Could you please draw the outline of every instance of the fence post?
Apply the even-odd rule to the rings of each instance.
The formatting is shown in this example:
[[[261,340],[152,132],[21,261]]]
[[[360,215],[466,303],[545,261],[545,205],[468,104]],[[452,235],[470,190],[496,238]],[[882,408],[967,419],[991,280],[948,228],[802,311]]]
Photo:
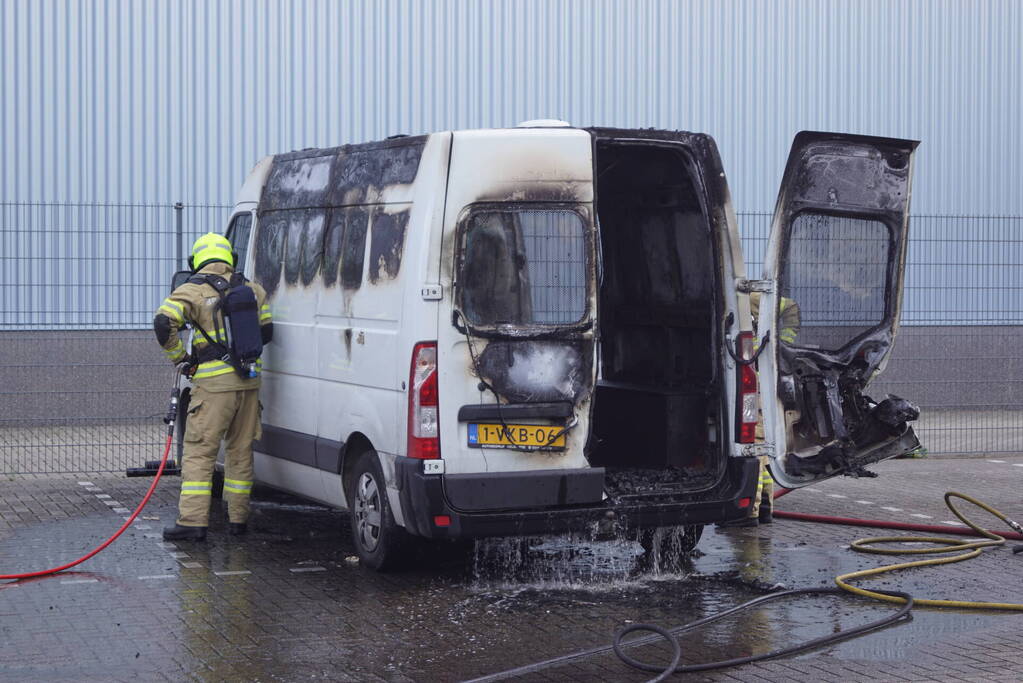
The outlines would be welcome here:
[[[183,245],[183,203],[179,201],[174,205],[175,215],[176,247],[176,262],[175,269],[179,269],[183,267],[184,262]]]

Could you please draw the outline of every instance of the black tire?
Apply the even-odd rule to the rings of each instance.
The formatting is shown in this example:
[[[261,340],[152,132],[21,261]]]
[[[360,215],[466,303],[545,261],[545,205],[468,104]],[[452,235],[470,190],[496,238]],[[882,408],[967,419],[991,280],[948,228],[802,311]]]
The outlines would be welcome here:
[[[644,550],[644,561],[653,568],[665,571],[671,571],[682,569],[685,562],[695,550],[702,536],[704,525],[688,525],[680,527],[665,527],[653,529],[645,529],[641,531],[639,540]]]
[[[368,451],[360,455],[346,478],[345,485],[353,541],[358,556],[363,564],[379,571],[399,570],[407,566],[416,548],[416,539],[396,524],[387,498],[385,482],[377,454],[373,451]]]

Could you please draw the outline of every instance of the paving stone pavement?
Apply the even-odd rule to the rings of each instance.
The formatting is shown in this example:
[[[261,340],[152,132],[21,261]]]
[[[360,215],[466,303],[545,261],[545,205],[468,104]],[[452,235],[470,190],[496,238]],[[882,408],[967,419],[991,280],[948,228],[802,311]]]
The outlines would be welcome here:
[[[254,501],[253,533],[240,539],[225,536],[223,514],[216,514],[207,544],[163,543],[158,532],[174,518],[178,480],[166,479],[137,523],[110,548],[72,571],[53,577],[0,585],[0,680],[284,680],[459,681],[609,642],[611,632],[636,620],[671,625],[686,623],[754,597],[779,584],[789,587],[829,585],[836,574],[890,561],[849,551],[851,539],[890,532],[783,520],[754,529],[707,530],[697,555],[680,573],[662,574],[637,568],[638,543],[561,538],[530,542],[490,541],[428,553],[412,573],[378,575],[354,563],[345,514],[265,491]],[[800,655],[719,672],[686,676],[684,680],[844,681],[1023,680],[1023,614],[917,609],[912,621]],[[140,500],[150,480],[98,475],[19,477],[0,481],[0,573],[50,567],[79,555],[107,536]],[[878,479],[839,478],[791,493],[777,502],[779,510],[941,524],[955,520],[941,500],[948,488],[975,495],[1023,521],[1023,457],[981,460],[901,460],[880,464]],[[726,658],[777,647],[880,617],[892,608],[866,599],[818,597],[765,606],[682,636],[686,663]],[[866,583],[926,597],[1022,601],[1023,556],[998,547],[967,563],[902,572]],[[524,676],[520,680],[645,680],[649,675],[627,669],[613,655],[603,654]],[[666,662],[667,647],[656,644],[634,649],[637,656]]]

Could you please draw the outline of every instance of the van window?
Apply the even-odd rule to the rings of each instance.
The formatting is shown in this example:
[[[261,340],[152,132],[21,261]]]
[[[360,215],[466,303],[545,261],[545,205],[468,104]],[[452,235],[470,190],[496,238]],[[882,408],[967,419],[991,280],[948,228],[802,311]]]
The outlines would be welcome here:
[[[326,210],[322,209],[301,210],[274,212],[270,215],[276,220],[283,222],[286,230],[284,260],[284,271],[285,281],[292,286],[300,281],[307,286],[312,283],[319,271],[324,249],[324,227],[326,223]]]
[[[326,213],[322,210],[309,210],[307,214],[302,240],[301,273],[302,284],[307,286],[311,284],[319,271],[324,249],[324,229],[326,221]]]
[[[368,212],[361,208],[345,209],[346,223],[341,250],[341,282],[343,287],[347,289],[357,289],[361,286],[362,282],[368,221]]]
[[[383,279],[392,279],[396,278],[400,269],[404,245],[404,239],[410,215],[410,211],[406,210],[395,213],[386,213],[382,211],[374,213],[371,230],[369,281],[375,284]]]
[[[586,313],[587,301],[585,224],[577,213],[567,210],[543,210],[501,211],[489,210],[476,213],[470,219],[464,234],[464,254],[461,262],[462,306],[469,322],[480,325],[510,324],[533,325],[571,324],[581,321]]]
[[[347,215],[347,211],[340,209],[335,209],[330,212],[329,221],[324,240],[322,272],[323,283],[329,287],[336,284],[341,255]]]
[[[281,271],[284,242],[287,232],[289,219],[286,213],[281,212],[260,215],[255,247],[255,279],[264,287],[268,296],[272,296],[279,283]]]
[[[247,212],[235,216],[231,222],[226,235],[237,255],[237,262],[234,269],[239,272],[244,272],[246,263],[247,252],[252,223],[252,218],[251,213]]]
[[[330,214],[329,225],[323,242],[322,275],[325,286],[332,286],[336,284],[340,272],[341,285],[347,289],[356,289],[361,287],[368,225],[368,211],[362,208],[334,208]]]
[[[781,281],[782,296],[793,300],[798,308],[800,324],[796,344],[803,347],[838,350],[860,335],[883,323],[886,317],[886,294],[890,245],[890,231],[884,223],[874,220],[809,213],[803,213],[794,219],[789,238],[788,259],[783,266]]]
[[[306,211],[299,210],[283,212],[288,218],[284,263],[284,276],[286,284],[293,285],[298,283],[301,267],[301,258],[304,227],[306,220]]]

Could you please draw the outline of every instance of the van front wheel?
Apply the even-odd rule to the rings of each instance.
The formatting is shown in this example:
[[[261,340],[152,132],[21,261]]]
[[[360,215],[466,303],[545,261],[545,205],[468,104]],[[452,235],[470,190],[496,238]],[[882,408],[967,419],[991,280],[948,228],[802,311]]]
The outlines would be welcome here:
[[[374,569],[381,571],[399,569],[406,566],[414,549],[414,539],[402,528],[395,523],[387,498],[385,481],[375,452],[369,451],[361,455],[347,477],[346,488],[353,542],[361,562]]]

